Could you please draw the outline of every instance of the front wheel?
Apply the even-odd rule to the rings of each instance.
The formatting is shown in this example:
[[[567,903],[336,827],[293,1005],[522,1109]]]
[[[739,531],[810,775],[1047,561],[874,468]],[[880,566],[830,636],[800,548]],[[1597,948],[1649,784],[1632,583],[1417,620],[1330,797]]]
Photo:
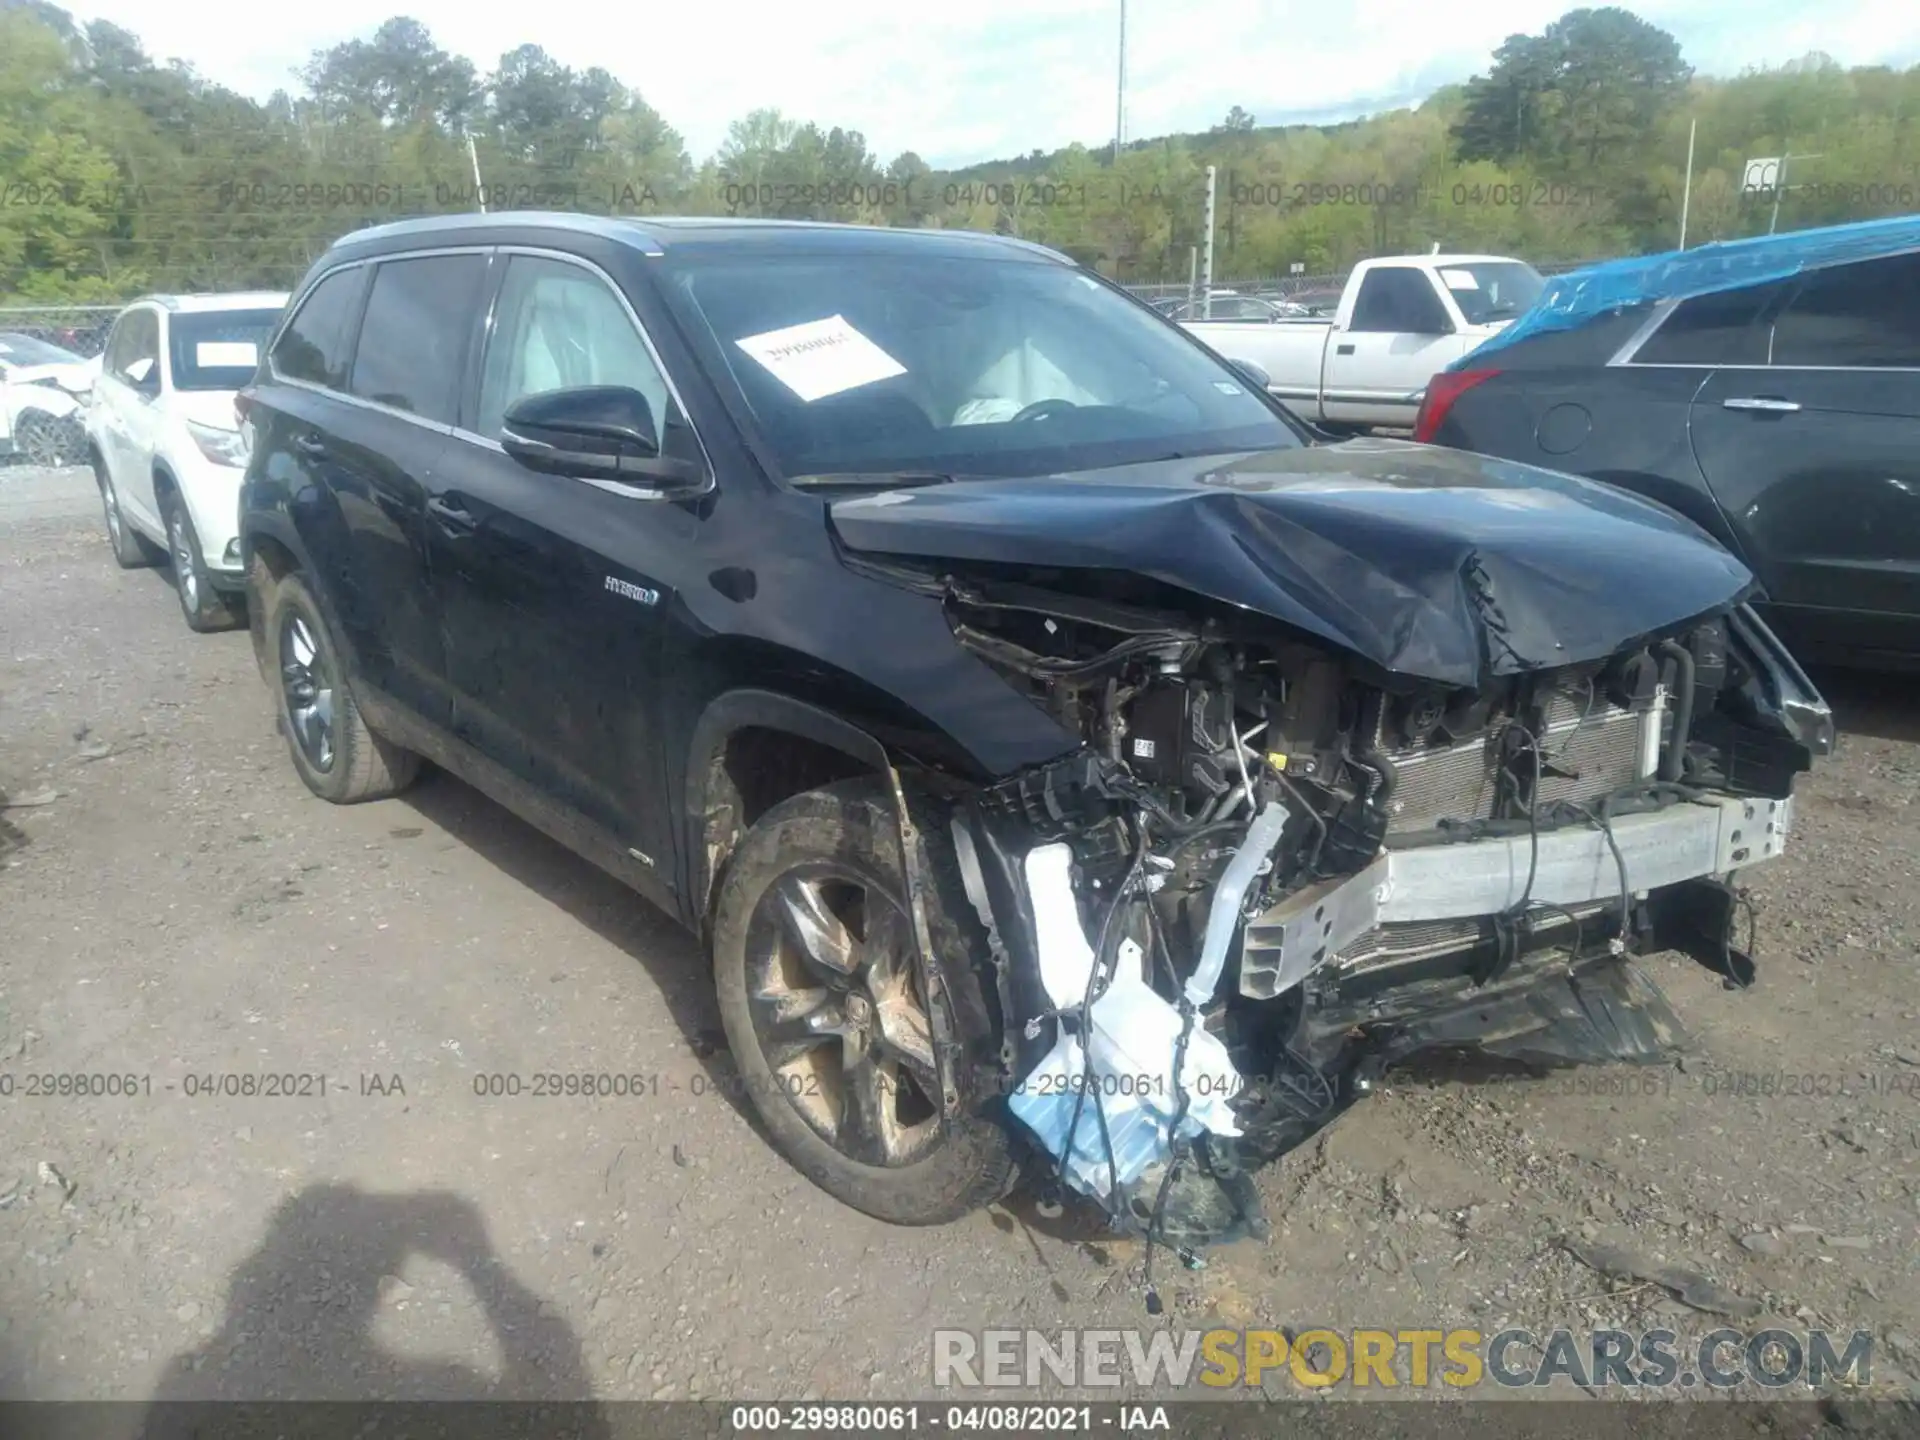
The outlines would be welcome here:
[[[245,620],[244,603],[240,597],[223,593],[214,587],[197,535],[185,505],[176,494],[164,498],[163,509],[177,597],[188,627],[199,634],[234,628]]]
[[[993,1072],[996,1037],[980,982],[986,940],[965,900],[947,836],[936,824],[922,828],[929,872],[925,895],[930,929],[948,992],[944,1011],[963,1052],[955,1068],[962,1106],[949,1127],[941,1124],[930,1015],[908,914],[891,796],[879,780],[862,778],[801,794],[770,810],[741,841],[728,866],[715,919],[713,956],[721,1017],[744,1087],[774,1140],[796,1168],[833,1197],[885,1221],[917,1225],[950,1222],[1005,1194],[1015,1175],[1010,1136],[994,1113],[983,1077]]]

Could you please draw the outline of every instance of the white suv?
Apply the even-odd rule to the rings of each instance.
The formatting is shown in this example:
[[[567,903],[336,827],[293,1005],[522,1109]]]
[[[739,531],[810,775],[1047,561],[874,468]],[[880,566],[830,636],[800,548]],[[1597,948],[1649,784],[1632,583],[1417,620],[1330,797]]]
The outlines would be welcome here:
[[[172,559],[177,594],[188,624],[196,632],[227,628],[244,620],[244,584],[237,533],[238,497],[246,459],[234,407],[235,392],[252,380],[261,350],[279,319],[287,297],[284,293],[246,293],[145,298],[130,305],[114,323],[86,419],[89,457],[99,483],[110,543],[123,568],[154,564],[165,554]]]

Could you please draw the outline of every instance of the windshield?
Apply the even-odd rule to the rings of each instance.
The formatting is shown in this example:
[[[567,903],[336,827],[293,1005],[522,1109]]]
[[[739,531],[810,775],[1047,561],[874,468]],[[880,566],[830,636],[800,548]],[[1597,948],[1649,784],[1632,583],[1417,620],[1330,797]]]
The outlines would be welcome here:
[[[934,474],[1036,475],[1186,456],[1298,447],[1305,442],[1236,374],[1185,338],[1181,332],[1092,277],[1063,264],[936,255],[754,254],[696,253],[666,256],[668,299],[723,384],[727,378],[787,477],[915,471]]]
[[[174,388],[181,391],[237,390],[252,381],[260,354],[281,314],[277,308],[227,311],[177,312],[172,316],[170,346]]]
[[[1472,262],[1445,266],[1438,272],[1469,325],[1480,325],[1509,320],[1529,309],[1544,287],[1544,279],[1529,265],[1516,261]]]
[[[51,364],[85,364],[82,358],[73,352],[29,336],[13,333],[0,334],[0,363],[9,366],[35,366]]]

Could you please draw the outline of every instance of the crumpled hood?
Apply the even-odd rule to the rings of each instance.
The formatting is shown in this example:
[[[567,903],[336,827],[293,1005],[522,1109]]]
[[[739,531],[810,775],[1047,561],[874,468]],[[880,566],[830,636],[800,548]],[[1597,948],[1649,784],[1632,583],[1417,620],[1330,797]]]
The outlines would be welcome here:
[[[98,364],[54,362],[45,364],[16,367],[11,373],[10,382],[22,384],[51,382],[71,392],[83,394],[90,390],[98,372]]]
[[[1393,671],[1446,684],[1477,688],[1490,677],[1605,658],[1644,637],[1730,607],[1755,589],[1750,571],[1697,527],[1673,512],[1590,481],[1500,460],[1397,440],[1362,439],[1331,446],[1166,462],[1028,479],[968,481],[841,500],[830,505],[831,524],[849,549],[902,556],[1131,572],[1273,617]]]

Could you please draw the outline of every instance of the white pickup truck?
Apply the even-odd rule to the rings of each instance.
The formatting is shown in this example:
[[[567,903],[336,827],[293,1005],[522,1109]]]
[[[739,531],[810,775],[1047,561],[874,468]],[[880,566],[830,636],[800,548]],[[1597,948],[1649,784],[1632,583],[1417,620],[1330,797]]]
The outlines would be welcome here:
[[[1334,319],[1212,319],[1183,321],[1183,326],[1225,359],[1250,364],[1264,373],[1270,392],[1309,422],[1340,427],[1413,426],[1426,385],[1431,376],[1487,339],[1532,305],[1544,282],[1531,265],[1505,256],[1435,254],[1374,259],[1360,263],[1346,282]]]

